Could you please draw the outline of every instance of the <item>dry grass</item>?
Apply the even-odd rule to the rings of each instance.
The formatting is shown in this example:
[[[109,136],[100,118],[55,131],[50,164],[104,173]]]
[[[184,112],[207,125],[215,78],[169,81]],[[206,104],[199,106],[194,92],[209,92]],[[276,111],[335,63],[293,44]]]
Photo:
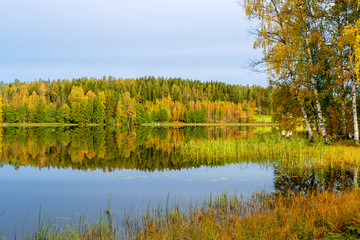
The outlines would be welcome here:
[[[214,201],[209,203],[207,207],[200,207],[190,208],[188,212],[184,212],[174,209],[168,212],[155,212],[150,216],[144,217],[144,226],[133,231],[129,239],[252,239],[358,239],[360,235],[360,191],[354,191],[338,194],[327,192],[318,193],[307,196],[299,195],[291,197],[278,196],[273,198],[266,198],[244,202],[234,197],[221,196]]]

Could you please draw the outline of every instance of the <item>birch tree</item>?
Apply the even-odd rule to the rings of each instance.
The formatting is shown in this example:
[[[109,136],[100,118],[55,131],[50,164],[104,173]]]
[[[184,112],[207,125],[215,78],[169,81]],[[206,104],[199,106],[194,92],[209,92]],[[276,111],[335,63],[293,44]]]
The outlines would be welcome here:
[[[347,96],[346,89],[347,83],[351,82],[351,90],[352,108],[354,123],[354,139],[358,141],[358,125],[356,106],[356,97],[357,83],[354,72],[359,71],[358,48],[360,38],[358,34],[359,14],[355,6],[357,0],[346,1],[342,0],[299,0],[295,1],[287,0],[244,0],[245,11],[249,19],[255,18],[257,22],[257,27],[255,31],[257,38],[254,44],[254,48],[262,48],[264,57],[262,61],[266,63],[267,71],[274,86],[288,84],[290,88],[291,96],[297,99],[311,140],[313,135],[306,107],[306,99],[310,100],[310,106],[314,113],[314,120],[316,127],[319,127],[324,143],[329,142],[325,122],[326,113],[322,104],[329,105],[328,100],[336,98],[335,94],[340,95],[342,100]],[[354,39],[351,43],[344,33],[345,26],[350,24],[350,31]],[[338,93],[334,93],[335,84],[341,86]],[[345,111],[341,111],[344,119],[345,119]]]
[[[336,25],[332,35],[333,46],[335,46],[336,51],[335,55],[339,61],[334,62],[337,79],[343,82],[350,85],[352,113],[353,117],[354,139],[357,145],[359,141],[359,134],[357,106],[357,99],[356,92],[359,79],[359,62],[358,58],[359,54],[359,23],[360,23],[358,10],[355,1],[340,1],[332,7],[333,18],[332,25]]]
[[[300,96],[299,92],[303,86],[302,79],[298,77],[300,69],[297,65],[300,61],[302,56],[297,42],[298,36],[298,29],[302,29],[301,28],[296,21],[295,23],[296,17],[293,12],[292,5],[285,0],[245,0],[245,4],[246,14],[251,18],[256,18],[258,21],[258,27],[255,32],[257,36],[257,38],[254,44],[254,48],[262,48],[264,56],[262,60],[266,62],[268,73],[275,86],[278,81],[279,84],[288,83],[291,87],[291,93],[297,100],[302,113],[309,136],[311,141],[313,138],[313,133],[303,102]]]

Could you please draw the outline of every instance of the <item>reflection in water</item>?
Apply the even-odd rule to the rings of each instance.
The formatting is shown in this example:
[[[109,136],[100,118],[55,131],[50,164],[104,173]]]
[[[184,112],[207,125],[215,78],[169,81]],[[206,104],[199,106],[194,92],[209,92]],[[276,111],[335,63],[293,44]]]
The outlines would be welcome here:
[[[115,170],[130,169],[148,171],[180,170],[203,166],[218,166],[241,161],[228,157],[222,158],[221,161],[211,161],[201,158],[192,158],[193,154],[180,153],[177,148],[180,144],[192,140],[201,141],[205,139],[228,140],[258,137],[263,138],[260,133],[269,132],[270,128],[236,127],[224,127],[220,128],[212,127],[158,128],[144,127],[130,129],[126,128],[84,127],[52,128],[39,127],[25,128],[8,127],[2,129],[0,136],[1,165],[10,165],[17,169],[21,166],[32,166],[40,169],[49,167],[61,169],[94,170],[100,169],[105,172],[111,172]],[[278,164],[274,164],[274,185],[277,193],[283,193],[290,191],[306,192],[310,190],[322,190],[329,189],[336,190],[358,187],[358,168],[328,167],[304,169],[282,167]]]
[[[322,191],[326,190],[335,191],[339,191],[349,189],[357,188],[359,182],[358,173],[358,169],[355,167],[337,167],[333,168],[328,166],[328,167],[319,168],[303,169],[282,170],[281,171],[279,167],[274,169],[274,185],[276,192],[284,194],[290,192],[300,192],[305,193],[315,191]]]
[[[7,127],[2,130],[0,135],[2,139],[0,147],[1,155],[1,165],[7,164],[12,166],[16,169],[22,166],[30,166],[38,168],[51,167],[60,169],[97,170],[110,171],[125,169],[133,169],[146,171],[165,170],[176,170],[203,166],[224,165],[235,161],[226,157],[220,161],[208,161],[198,158],[192,159],[190,154],[185,156],[177,150],[177,146],[181,143],[196,139],[200,141],[204,139],[238,139],[254,137],[256,132],[264,132],[266,128],[240,127],[225,127],[221,128],[211,127],[158,128],[143,127],[131,129],[123,128],[90,127],[50,128],[40,127],[26,128]],[[285,192],[289,190],[302,191],[347,188],[357,185],[358,174],[357,169],[328,168],[294,169],[283,169],[280,165],[275,165],[275,186],[278,192]]]
[[[204,164],[194,160],[183,161],[185,157],[175,151],[176,145],[181,142],[185,142],[191,139],[216,139],[220,138],[225,139],[237,139],[255,135],[253,129],[249,127],[241,128],[221,128],[189,127],[182,129],[154,128],[146,127],[129,130],[125,128],[85,127],[79,128],[19,128],[9,127],[3,129],[3,134],[1,158],[2,163],[8,164],[17,168],[20,166],[31,166],[39,168],[49,167],[60,168],[69,168],[83,170],[92,170],[101,169],[104,171],[112,171],[116,169],[134,169],[150,171],[170,169],[177,170],[184,168],[199,167]]]

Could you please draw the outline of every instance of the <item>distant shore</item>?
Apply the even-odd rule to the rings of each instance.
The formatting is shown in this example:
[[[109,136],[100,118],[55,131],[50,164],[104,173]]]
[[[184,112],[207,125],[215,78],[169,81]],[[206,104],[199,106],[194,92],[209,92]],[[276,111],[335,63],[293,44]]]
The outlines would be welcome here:
[[[139,125],[141,126],[145,126],[156,127],[160,126],[165,127],[171,127],[194,126],[213,126],[226,127],[247,126],[277,126],[280,124],[276,123],[270,123],[268,122],[264,123],[260,122],[246,123],[183,123],[175,122],[177,123],[169,122],[165,122],[163,123],[144,123]],[[2,128],[3,127],[57,127],[80,126],[104,126],[107,124],[98,124],[94,123],[88,124],[81,124],[59,123],[1,123]],[[122,125],[125,126],[127,125]]]
[[[145,123],[140,125],[143,126],[167,126],[171,127],[180,126],[221,126],[225,127],[246,126],[277,126],[280,124],[276,123],[263,123],[259,122],[249,123],[178,123],[166,122],[164,123]]]
[[[4,127],[57,127],[74,126],[79,126],[79,124],[61,123],[1,123],[1,126]]]

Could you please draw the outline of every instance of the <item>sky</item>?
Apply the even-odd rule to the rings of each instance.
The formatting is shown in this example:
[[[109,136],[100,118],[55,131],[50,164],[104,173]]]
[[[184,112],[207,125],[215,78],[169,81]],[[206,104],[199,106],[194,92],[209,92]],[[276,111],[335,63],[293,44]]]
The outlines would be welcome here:
[[[218,81],[233,84],[267,86],[267,74],[256,74],[246,68],[251,60],[261,59],[261,50],[252,49],[254,37],[249,34],[250,26],[243,9],[236,0],[60,0],[3,0],[0,9],[0,81],[8,83],[17,78],[24,83],[38,79],[69,79],[81,77],[94,77],[113,76],[117,78],[132,78],[150,76],[178,77],[203,81]]]

